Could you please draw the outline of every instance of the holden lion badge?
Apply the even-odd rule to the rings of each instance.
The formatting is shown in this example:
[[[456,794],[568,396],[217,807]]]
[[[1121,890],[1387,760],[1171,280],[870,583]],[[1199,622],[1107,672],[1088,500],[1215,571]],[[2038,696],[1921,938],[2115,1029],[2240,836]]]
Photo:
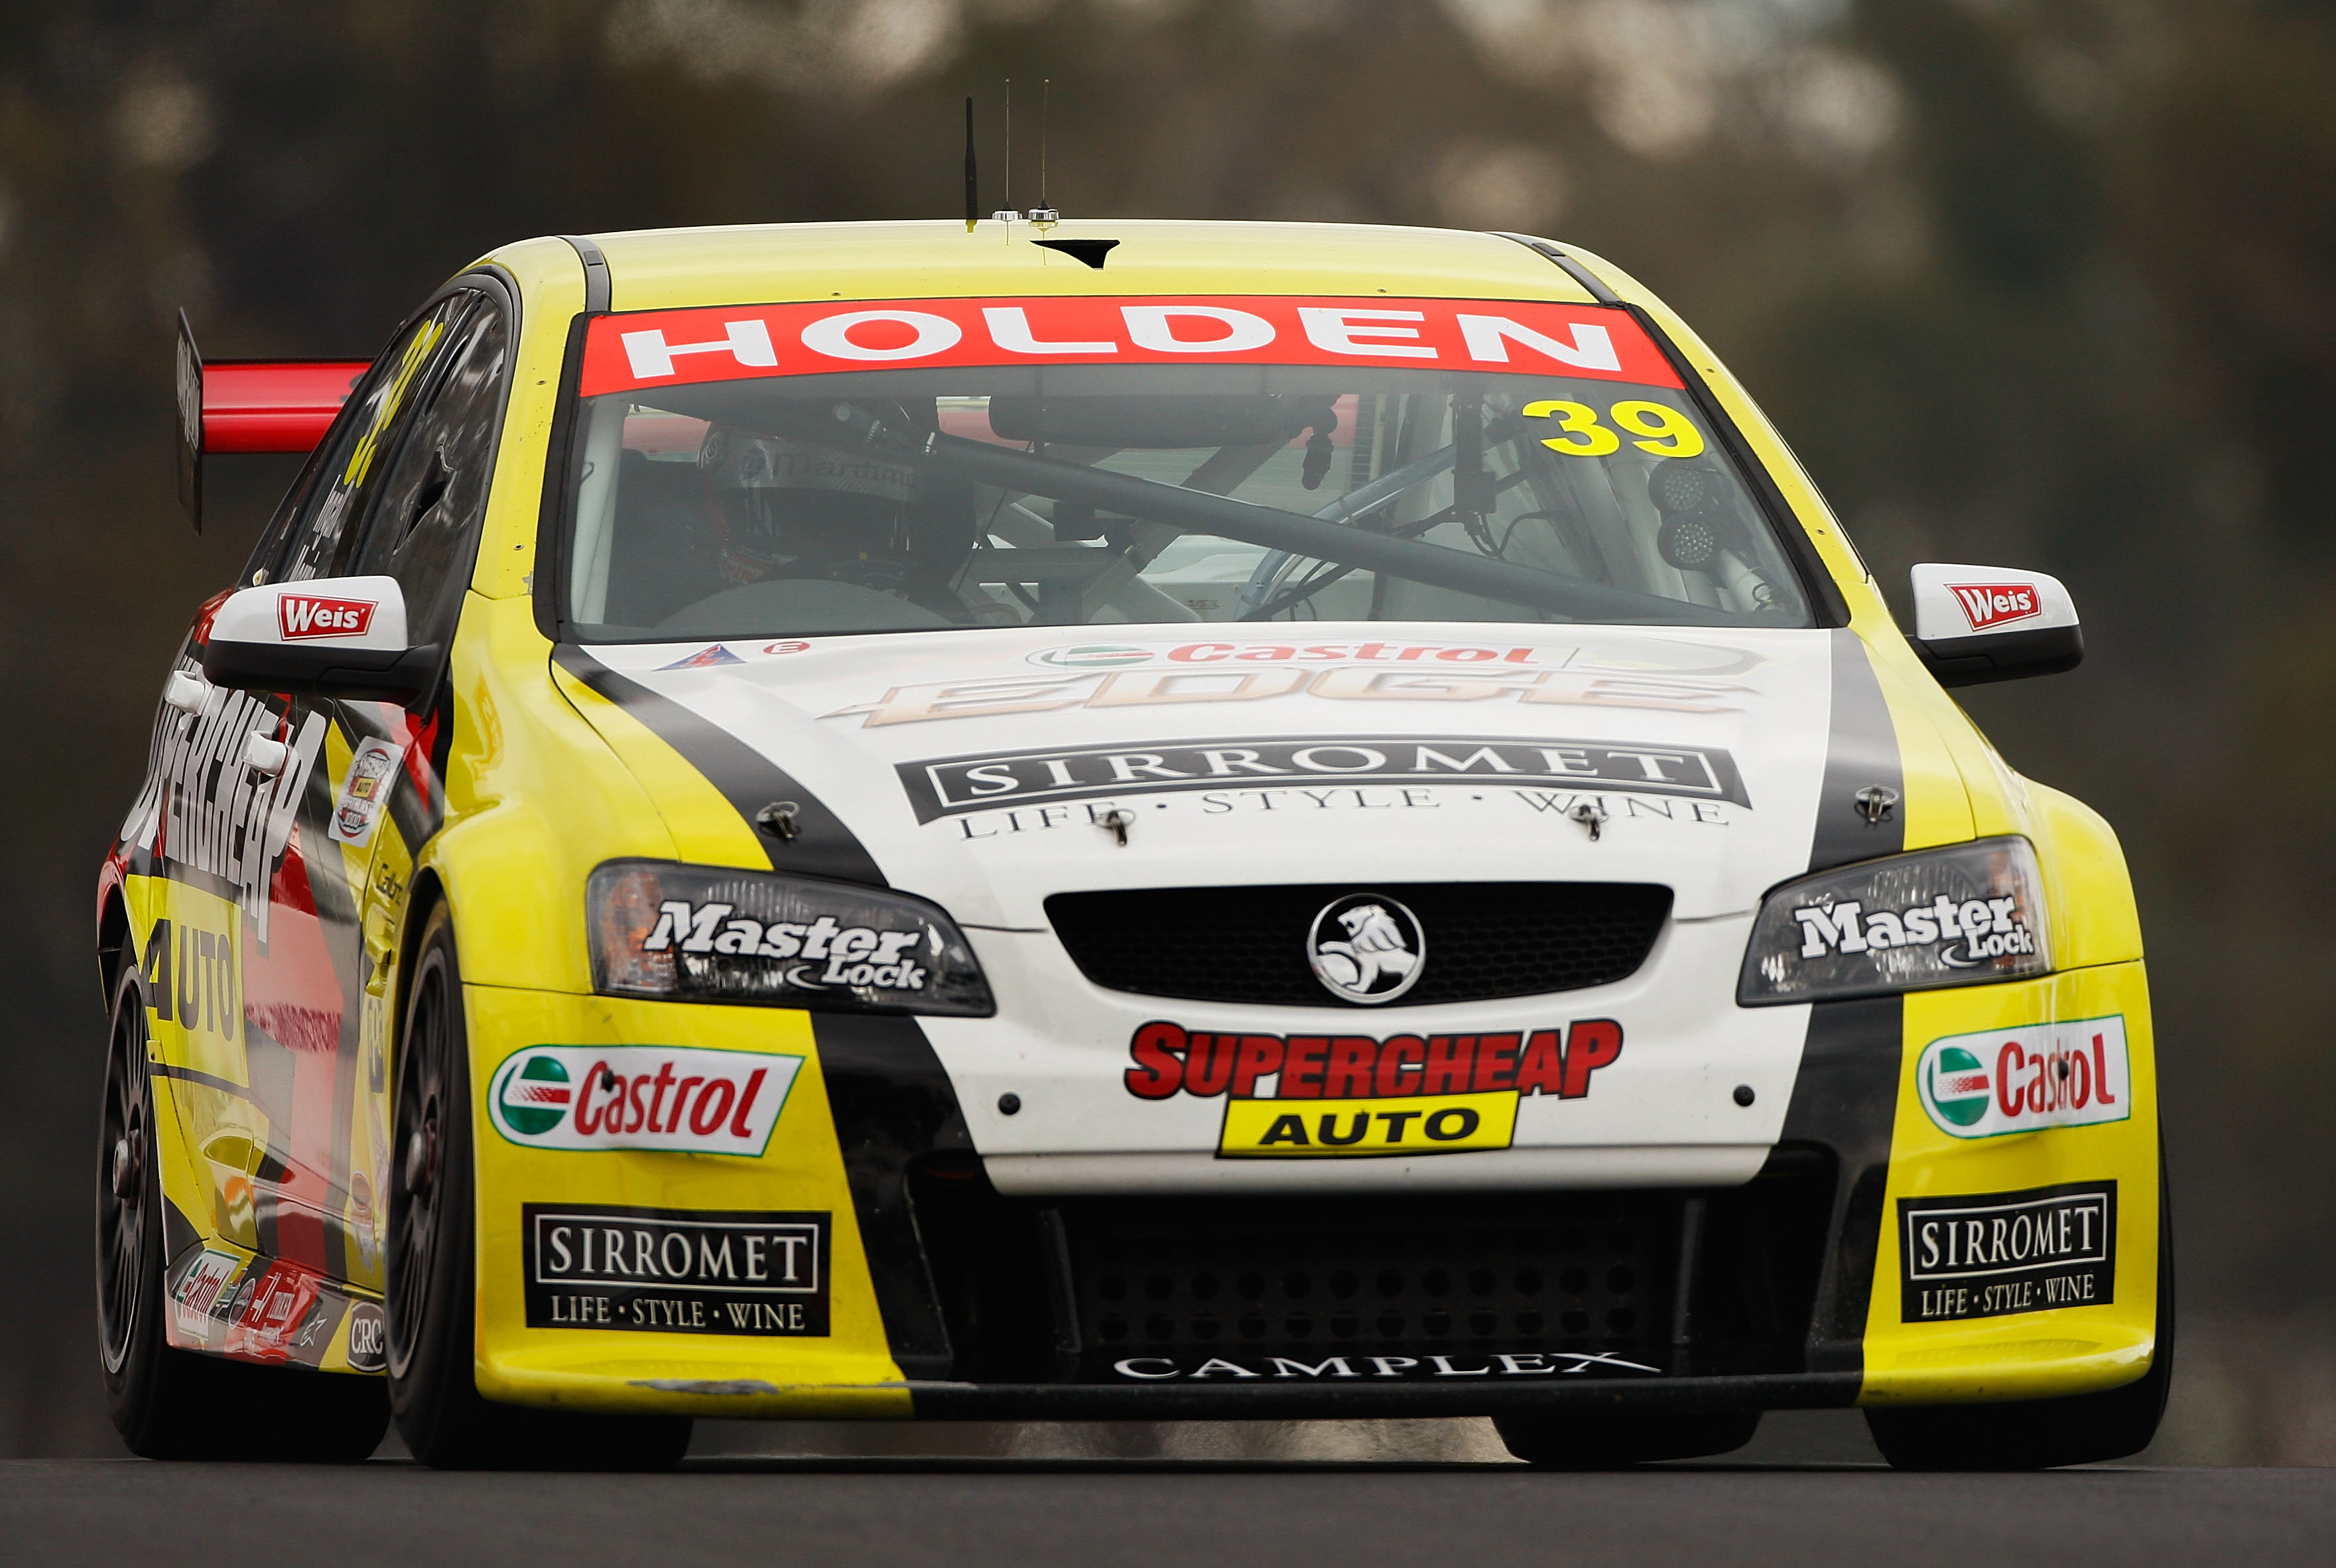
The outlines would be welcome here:
[[[1401,997],[1416,984],[1424,969],[1425,942],[1418,920],[1407,908],[1389,898],[1376,893],[1354,893],[1333,901],[1316,916],[1308,937],[1308,959],[1316,976],[1329,991],[1345,1001],[1365,1005],[1384,1004]]]

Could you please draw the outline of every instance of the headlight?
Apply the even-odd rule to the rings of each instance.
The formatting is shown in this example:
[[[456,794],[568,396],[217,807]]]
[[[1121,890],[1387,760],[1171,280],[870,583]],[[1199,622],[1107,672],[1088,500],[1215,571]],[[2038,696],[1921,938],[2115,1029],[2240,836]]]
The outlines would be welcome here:
[[[934,904],[896,892],[773,874],[652,862],[617,862],[599,866],[589,879],[588,918],[595,989],[602,993],[682,1000],[761,1004],[821,1010],[989,1016],[996,1008],[977,961],[953,920]]]
[[[2034,851],[2024,837],[2002,837],[1895,856],[1840,868],[1786,884],[1768,894],[1757,916],[1739,979],[1737,1001],[1744,1006],[1770,1005],[1997,981],[2050,970],[2045,910]]]

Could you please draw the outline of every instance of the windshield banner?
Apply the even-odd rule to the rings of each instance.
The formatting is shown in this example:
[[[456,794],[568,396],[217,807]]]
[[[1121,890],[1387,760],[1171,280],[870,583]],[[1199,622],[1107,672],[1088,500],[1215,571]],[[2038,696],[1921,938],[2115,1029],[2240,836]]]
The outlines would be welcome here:
[[[580,389],[584,396],[754,377],[920,367],[974,367],[1040,364],[1234,364],[1416,369],[1430,367],[1609,380],[1677,389],[1682,385],[1660,352],[1628,312],[1616,308],[1539,302],[1370,297],[1151,297],[965,298],[761,305],[599,316],[589,324]]]

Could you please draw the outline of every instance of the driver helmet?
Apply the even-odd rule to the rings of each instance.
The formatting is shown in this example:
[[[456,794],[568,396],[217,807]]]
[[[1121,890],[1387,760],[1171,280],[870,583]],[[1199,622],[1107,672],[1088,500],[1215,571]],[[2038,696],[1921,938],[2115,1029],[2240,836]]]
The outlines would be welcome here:
[[[708,427],[697,463],[707,489],[723,574],[735,584],[756,581],[781,570],[792,575],[847,576],[856,580],[903,580],[909,573],[913,520],[923,477],[912,459],[842,443],[833,446],[718,424]]]

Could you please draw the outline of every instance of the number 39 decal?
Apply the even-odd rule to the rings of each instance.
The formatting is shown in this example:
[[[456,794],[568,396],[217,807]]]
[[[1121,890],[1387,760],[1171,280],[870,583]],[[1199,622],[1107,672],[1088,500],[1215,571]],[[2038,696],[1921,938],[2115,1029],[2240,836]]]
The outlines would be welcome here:
[[[1607,417],[1625,431],[1646,439],[1634,440],[1631,445],[1650,454],[1669,458],[1691,458],[1705,451],[1705,439],[1683,414],[1662,404],[1642,401],[1622,401],[1611,405]],[[1600,423],[1597,412],[1587,404],[1563,400],[1543,400],[1525,404],[1520,412],[1524,417],[1555,418],[1565,436],[1544,439],[1540,444],[1561,453],[1588,457],[1604,456],[1620,449],[1621,438],[1612,428]]]

